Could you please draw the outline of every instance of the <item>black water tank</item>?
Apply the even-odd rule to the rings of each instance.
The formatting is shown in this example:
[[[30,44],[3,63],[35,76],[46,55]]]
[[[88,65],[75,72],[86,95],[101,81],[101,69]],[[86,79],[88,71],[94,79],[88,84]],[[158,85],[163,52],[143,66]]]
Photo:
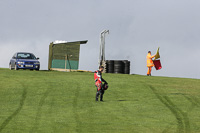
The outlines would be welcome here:
[[[126,60],[106,60],[106,73],[117,73],[126,74],[130,74],[130,61]]]
[[[130,61],[126,60],[122,61],[124,62],[124,74],[130,74]]]
[[[122,73],[123,75],[124,71],[124,64],[122,60],[115,60],[114,63],[114,73]]]
[[[106,73],[114,73],[114,60],[107,60],[106,63]]]

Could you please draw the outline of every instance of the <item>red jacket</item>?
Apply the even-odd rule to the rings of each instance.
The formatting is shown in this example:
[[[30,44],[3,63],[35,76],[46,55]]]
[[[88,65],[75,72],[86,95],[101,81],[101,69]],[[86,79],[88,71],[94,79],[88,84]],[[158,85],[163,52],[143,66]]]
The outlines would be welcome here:
[[[102,77],[102,75],[100,71],[98,70],[94,72],[94,79],[96,83],[98,81],[107,83]]]

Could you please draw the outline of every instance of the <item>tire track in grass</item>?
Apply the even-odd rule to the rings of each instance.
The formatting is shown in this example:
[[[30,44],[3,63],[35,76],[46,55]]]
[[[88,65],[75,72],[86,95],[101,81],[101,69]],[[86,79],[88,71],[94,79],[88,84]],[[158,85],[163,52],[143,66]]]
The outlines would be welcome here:
[[[180,116],[181,116],[184,126],[185,127],[183,127],[185,132],[187,133],[190,132],[190,125],[188,116],[187,112],[184,112],[180,109],[174,104],[172,102],[167,96],[164,96],[166,100],[166,102],[167,100],[169,104],[174,108],[175,108],[175,109]]]
[[[191,97],[184,95],[183,95],[187,100],[191,102],[192,105],[191,106],[188,111],[189,112],[191,112],[195,107],[199,107],[200,103],[199,105],[199,102],[196,97],[192,96]]]
[[[77,109],[78,103],[78,99],[80,91],[80,86],[78,83],[77,86],[75,90],[75,95],[73,96],[75,96],[73,100],[73,112],[75,120],[76,126],[76,132],[80,132],[80,128],[79,127],[80,123],[80,119],[79,115],[77,111],[79,111]]]
[[[41,114],[42,116],[41,112],[43,104],[44,106],[45,100],[48,96],[51,91],[50,88],[47,88],[44,94],[41,98],[39,104],[35,118],[35,122],[30,132],[33,133],[37,131],[40,119],[41,119]]]
[[[176,118],[177,122],[177,132],[182,133],[186,133],[190,132],[190,126],[189,119],[187,113],[184,112],[175,105],[167,96],[163,96],[159,95],[155,88],[151,86],[149,86],[150,88],[159,100],[173,113]],[[166,130],[162,131],[164,132],[168,131]]]
[[[119,113],[119,109],[120,109],[122,113],[120,113],[120,115],[116,115],[116,114],[112,113],[109,115],[115,115],[117,116],[113,117],[119,122],[119,121],[123,121],[123,124],[117,125],[118,123],[115,123],[115,127],[116,126],[120,129],[118,130],[112,130],[115,131],[119,131],[124,132],[122,131],[126,128],[124,127],[130,125],[132,125],[132,122],[133,118],[128,116],[130,115],[128,114],[133,114],[132,110],[127,107],[127,103],[130,102],[130,104],[134,103],[135,101],[128,98],[127,96],[122,98],[120,97],[122,96],[120,92],[119,94],[120,91],[115,91],[117,90],[110,92],[108,92],[104,91],[109,94],[109,93],[115,96],[114,98],[116,98],[116,99],[109,101],[105,101],[108,102],[116,102],[115,107],[113,107],[111,112],[117,110]],[[132,133],[137,132],[134,128],[135,127],[130,126],[129,129],[129,131],[130,129]],[[126,118],[126,121],[122,120],[121,120],[120,116],[121,118],[122,116]],[[122,89],[117,89],[120,90]],[[127,125],[122,125],[125,124]],[[120,86],[119,88],[121,88]],[[147,128],[146,126],[145,128]]]
[[[22,83],[18,82],[22,85],[23,90],[20,102],[18,107],[14,112],[14,113],[9,116],[1,125],[0,128],[0,132],[2,132],[2,131],[9,123],[15,116],[17,116],[22,109],[24,105],[24,102],[26,98],[27,94],[27,90],[26,86]]]

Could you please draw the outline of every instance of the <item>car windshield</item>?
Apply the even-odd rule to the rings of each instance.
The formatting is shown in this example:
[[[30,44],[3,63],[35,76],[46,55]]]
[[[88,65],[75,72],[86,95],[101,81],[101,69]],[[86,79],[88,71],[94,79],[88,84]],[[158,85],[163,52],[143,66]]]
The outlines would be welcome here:
[[[17,56],[18,59],[36,59],[36,58],[33,54],[29,53],[18,53]]]

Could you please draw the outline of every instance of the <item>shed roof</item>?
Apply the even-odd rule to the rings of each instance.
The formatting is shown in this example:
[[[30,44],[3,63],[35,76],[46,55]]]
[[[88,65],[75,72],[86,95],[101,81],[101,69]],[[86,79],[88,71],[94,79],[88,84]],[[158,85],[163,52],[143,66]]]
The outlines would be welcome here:
[[[54,44],[70,44],[68,43],[75,44],[85,44],[89,41],[88,40],[78,41],[70,42],[57,40],[52,43]]]

